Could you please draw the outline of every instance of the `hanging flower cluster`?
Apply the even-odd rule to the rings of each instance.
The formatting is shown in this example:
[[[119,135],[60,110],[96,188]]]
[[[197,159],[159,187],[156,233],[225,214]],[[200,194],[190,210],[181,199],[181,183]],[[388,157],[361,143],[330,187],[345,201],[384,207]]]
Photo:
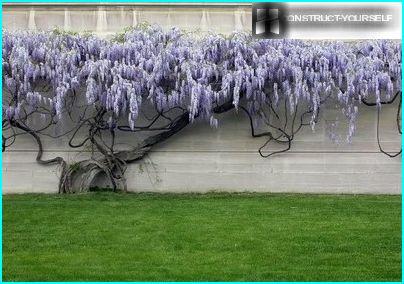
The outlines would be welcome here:
[[[45,106],[50,107],[57,117],[71,105],[66,103],[68,96],[85,95],[87,104],[104,109],[108,114],[110,127],[115,127],[117,119],[127,118],[129,126],[134,130],[140,109],[145,103],[150,104],[159,112],[178,107],[188,109],[190,122],[197,118],[205,119],[216,127],[217,121],[213,115],[213,108],[231,99],[236,108],[243,104],[254,118],[259,119],[263,107],[270,105],[275,109],[280,108],[280,101],[286,101],[290,112],[296,111],[298,105],[305,104],[311,111],[311,125],[315,124],[321,103],[328,98],[334,99],[340,106],[349,123],[349,137],[353,136],[359,106],[362,99],[374,100],[379,106],[383,100],[389,98],[397,91],[401,91],[401,43],[387,40],[376,40],[360,42],[281,40],[257,40],[244,33],[237,33],[227,37],[214,34],[198,37],[175,28],[165,31],[157,26],[144,26],[126,32],[120,41],[104,40],[91,35],[80,35],[58,34],[51,32],[3,32],[3,89],[13,98],[3,105],[3,116],[9,120],[20,118],[22,109],[34,110]],[[44,92],[39,86],[49,86],[51,91]]]

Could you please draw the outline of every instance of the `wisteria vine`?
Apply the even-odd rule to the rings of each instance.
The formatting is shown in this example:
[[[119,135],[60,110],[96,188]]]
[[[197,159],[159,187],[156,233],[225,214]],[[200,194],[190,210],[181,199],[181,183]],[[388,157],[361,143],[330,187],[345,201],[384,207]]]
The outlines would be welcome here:
[[[219,127],[218,114],[234,109],[249,116],[252,137],[266,137],[266,141],[259,151],[261,156],[266,157],[289,150],[295,135],[305,126],[315,127],[323,107],[328,104],[338,109],[347,122],[346,140],[350,142],[355,132],[355,125],[361,106],[377,108],[378,117],[383,104],[391,104],[399,98],[397,117],[398,130],[401,135],[401,43],[387,40],[352,42],[285,40],[256,40],[246,33],[235,33],[227,37],[215,34],[197,35],[174,28],[166,31],[157,26],[144,24],[131,29],[111,40],[102,39],[92,35],[83,35],[55,32],[3,32],[3,151],[12,145],[20,135],[28,134],[34,138],[39,147],[37,161],[43,164],[57,163],[62,167],[59,188],[61,193],[85,191],[92,186],[96,177],[102,174],[108,178],[114,190],[126,189],[125,172],[128,164],[143,158],[153,146],[164,141],[197,119],[208,121],[212,127]],[[90,158],[69,165],[62,157],[43,159],[43,137],[57,139],[68,137],[68,145],[73,148],[90,149]],[[119,136],[124,134],[134,138],[131,147],[119,147]],[[341,139],[336,133],[335,124],[330,125],[330,135],[333,140]],[[280,150],[269,150],[269,144],[274,142],[285,146]],[[391,157],[402,153],[388,153],[381,147],[378,130],[377,137],[380,150]]]

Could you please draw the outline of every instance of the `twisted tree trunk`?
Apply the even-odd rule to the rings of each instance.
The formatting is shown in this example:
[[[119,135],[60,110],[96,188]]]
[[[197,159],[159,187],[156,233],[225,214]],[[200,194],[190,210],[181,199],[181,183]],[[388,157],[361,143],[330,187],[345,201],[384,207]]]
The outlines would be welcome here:
[[[38,146],[38,150],[36,160],[39,164],[45,165],[56,164],[61,166],[61,172],[58,189],[60,193],[69,193],[86,192],[93,186],[97,177],[101,175],[105,175],[111,184],[113,191],[122,190],[127,191],[125,174],[128,164],[141,160],[154,146],[166,140],[180,131],[190,124],[189,116],[189,112],[184,112],[173,121],[169,129],[152,136],[146,138],[132,150],[122,150],[111,154],[104,146],[99,143],[95,137],[94,131],[90,129],[88,140],[95,147],[102,157],[98,159],[94,158],[86,159],[70,165],[60,156],[46,160],[43,159],[43,145],[39,135],[29,128],[16,121],[11,121],[11,125],[31,135],[35,140]],[[217,114],[226,112],[234,108],[232,101],[227,102],[214,108],[213,112]]]

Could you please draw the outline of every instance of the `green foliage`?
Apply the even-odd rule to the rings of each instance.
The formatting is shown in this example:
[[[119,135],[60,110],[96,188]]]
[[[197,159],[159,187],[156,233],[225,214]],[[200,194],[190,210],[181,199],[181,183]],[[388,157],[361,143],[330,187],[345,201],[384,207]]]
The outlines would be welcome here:
[[[401,281],[401,196],[390,196],[247,194],[164,194],[117,194],[99,193],[72,195],[7,195],[3,197],[3,280],[10,281],[251,281]]]
[[[62,29],[61,29],[58,27],[57,27],[52,30],[52,32],[53,34],[58,36],[61,35],[77,35],[80,33],[73,31],[69,31]]]
[[[93,32],[89,30],[81,31],[83,32],[78,32],[70,30],[65,30],[58,27],[57,27],[53,29],[52,32],[55,35],[67,35],[76,36],[81,35],[79,36],[87,37],[93,35]]]
[[[151,25],[149,23],[145,21],[136,25],[135,27],[130,26],[125,28],[120,32],[113,36],[112,41],[115,42],[120,43],[124,43],[125,41],[125,34],[130,31],[137,29],[145,29]]]

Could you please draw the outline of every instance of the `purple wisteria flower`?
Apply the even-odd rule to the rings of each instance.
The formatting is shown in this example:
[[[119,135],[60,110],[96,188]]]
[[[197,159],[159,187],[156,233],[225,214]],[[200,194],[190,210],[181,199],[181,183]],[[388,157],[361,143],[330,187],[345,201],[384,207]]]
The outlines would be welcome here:
[[[340,105],[341,111],[349,123],[348,140],[353,136],[361,100],[367,98],[379,104],[385,99],[389,99],[397,91],[401,91],[401,43],[387,40],[376,40],[360,42],[323,42],[292,40],[256,40],[246,33],[237,33],[227,37],[211,34],[199,38],[175,28],[166,31],[157,26],[145,26],[125,32],[123,41],[104,40],[90,35],[73,35],[48,32],[3,32],[3,88],[14,98],[3,104],[3,113],[8,120],[21,118],[24,109],[38,109],[45,106],[51,106],[58,117],[71,106],[67,101],[70,96],[84,96],[87,104],[104,110],[109,114],[108,127],[116,127],[118,120],[124,118],[133,130],[143,104],[151,104],[159,113],[179,106],[188,111],[190,120],[205,119],[215,128],[219,121],[214,117],[213,108],[229,100],[237,108],[244,105],[255,119],[262,119],[262,110],[269,105],[276,110],[282,107],[280,102],[287,102],[289,113],[294,113],[299,105],[307,105],[311,111],[310,124],[314,127],[318,117],[321,104],[330,98]],[[51,89],[43,92],[40,87],[45,85]]]

